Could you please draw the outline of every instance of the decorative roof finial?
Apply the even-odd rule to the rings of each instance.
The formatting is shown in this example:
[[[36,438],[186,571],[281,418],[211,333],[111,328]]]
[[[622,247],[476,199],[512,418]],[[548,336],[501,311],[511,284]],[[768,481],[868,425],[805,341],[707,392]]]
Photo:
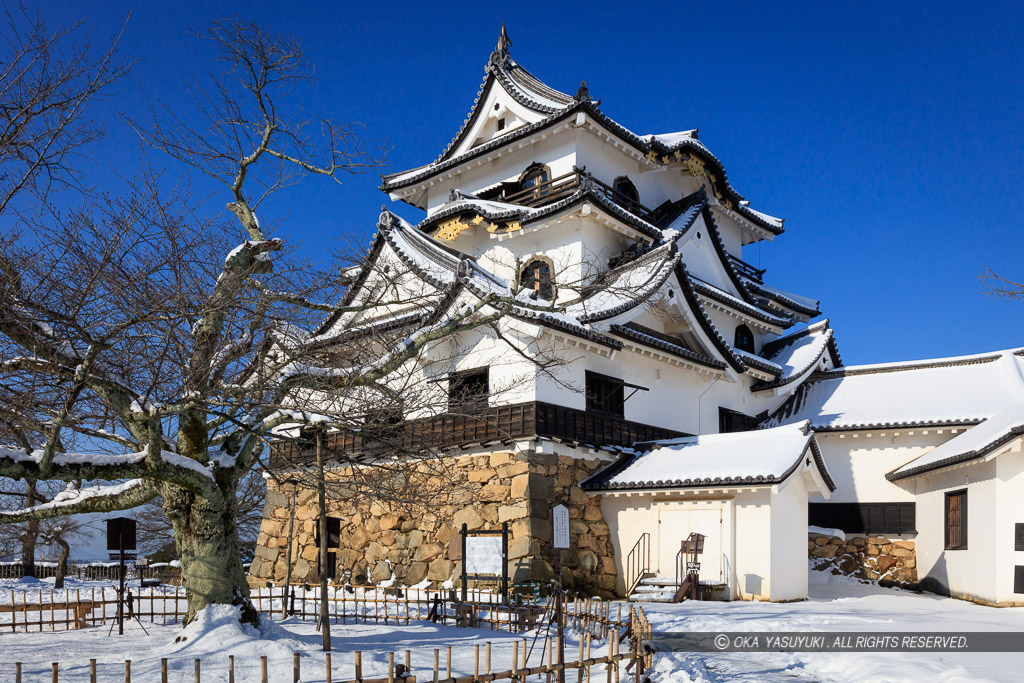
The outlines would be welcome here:
[[[503,21],[501,31],[496,48],[490,57],[488,67],[504,67],[508,62],[510,57],[508,48],[512,42],[509,39]]]
[[[585,79],[580,84],[574,98],[577,102],[582,102],[590,100],[589,93]]]
[[[511,44],[511,42],[508,36],[504,23],[502,21],[501,28],[501,33],[497,45],[496,50],[500,52],[508,52],[508,49]]]

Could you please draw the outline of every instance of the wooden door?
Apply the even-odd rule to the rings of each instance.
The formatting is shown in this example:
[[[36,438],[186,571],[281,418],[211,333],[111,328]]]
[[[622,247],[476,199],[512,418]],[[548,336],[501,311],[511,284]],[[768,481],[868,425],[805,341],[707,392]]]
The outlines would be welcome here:
[[[702,533],[705,537],[703,553],[698,558],[701,564],[700,577],[702,581],[721,581],[723,564],[722,553],[722,508],[702,508],[700,509],[663,509],[659,511],[659,523],[655,569],[661,579],[674,579],[676,574],[676,559],[682,541],[688,537],[691,532]]]

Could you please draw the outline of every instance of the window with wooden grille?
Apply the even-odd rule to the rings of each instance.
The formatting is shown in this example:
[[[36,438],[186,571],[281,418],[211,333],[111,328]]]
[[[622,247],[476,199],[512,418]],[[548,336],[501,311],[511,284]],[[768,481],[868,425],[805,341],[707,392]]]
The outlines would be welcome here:
[[[958,491],[945,493],[945,549],[950,550],[967,549],[968,530],[967,523],[967,490]]]
[[[553,299],[554,293],[554,288],[550,264],[540,259],[535,259],[527,264],[523,270],[521,276],[522,286],[527,290],[533,290],[533,297],[549,300]]]
[[[815,526],[837,529],[853,534],[909,534],[916,533],[916,504],[912,502],[881,502],[877,503],[808,503],[808,524]]]
[[[632,211],[639,202],[639,197],[638,190],[629,178],[625,176],[620,176],[613,181],[613,196],[616,203]]]
[[[603,375],[598,373],[586,371],[586,410],[603,413],[624,418],[625,384],[623,380]]]
[[[482,368],[462,372],[452,373],[449,377],[449,390],[448,394],[449,412],[464,413],[479,411],[488,407],[489,391],[488,368]]]
[[[728,433],[755,430],[759,421],[757,417],[751,416],[732,410],[720,406],[719,411],[719,433]]]
[[[521,175],[520,184],[522,190],[534,189],[533,195],[536,197],[546,196],[549,191],[549,182],[551,179],[550,171],[547,166],[539,164],[533,164]]]

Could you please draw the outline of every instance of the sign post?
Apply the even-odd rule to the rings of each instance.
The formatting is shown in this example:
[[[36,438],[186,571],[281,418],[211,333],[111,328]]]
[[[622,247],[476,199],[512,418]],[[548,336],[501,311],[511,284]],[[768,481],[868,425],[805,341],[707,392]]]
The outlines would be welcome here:
[[[500,580],[501,604],[507,605],[509,577],[508,568],[508,522],[503,522],[501,529],[489,530],[469,530],[464,523],[460,531],[462,538],[462,602],[468,602],[468,580]]]
[[[564,654],[564,625],[562,579],[562,563],[561,558],[562,550],[570,548],[569,537],[569,508],[563,501],[556,501],[551,508],[553,561],[553,566],[555,577],[555,618],[557,625],[557,635],[558,663],[560,667],[558,671],[558,683],[565,683]]]
[[[119,635],[123,635],[125,588],[125,550],[135,551],[136,545],[136,520],[125,517],[107,519],[107,551],[117,550],[119,561],[119,581],[117,615],[118,631]]]

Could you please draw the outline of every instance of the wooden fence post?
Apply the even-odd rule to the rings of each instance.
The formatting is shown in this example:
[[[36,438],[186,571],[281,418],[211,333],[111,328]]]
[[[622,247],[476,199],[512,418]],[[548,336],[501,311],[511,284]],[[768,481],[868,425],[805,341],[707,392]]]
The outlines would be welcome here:
[[[97,683],[97,659],[90,659],[90,683]]]
[[[125,660],[125,683],[131,683],[131,660]]]
[[[15,683],[22,683],[22,662],[16,662],[15,669]]]
[[[201,683],[201,660],[198,658],[194,658],[194,679],[195,683]]]
[[[394,683],[394,652],[389,650],[388,654],[387,675],[387,679],[388,683]]]
[[[58,666],[59,666],[58,662],[53,662],[51,666],[51,677],[52,683],[58,683]],[[40,613],[40,618],[42,621],[42,610]]]
[[[268,683],[267,658],[267,656],[260,656],[260,667],[261,683]]]
[[[325,670],[326,668],[325,677],[325,683],[332,683],[331,670],[331,653],[325,653]]]
[[[161,683],[168,683],[168,658],[161,658]]]
[[[432,683],[438,683],[439,677],[439,652],[440,652],[438,648],[434,648],[433,652],[434,656],[433,661],[433,676]]]
[[[234,664],[234,655],[228,655],[228,679],[229,683],[234,683],[235,679]],[[167,683],[166,677],[162,683]]]
[[[297,683],[300,679],[300,654],[297,652],[293,654],[293,683]]]

